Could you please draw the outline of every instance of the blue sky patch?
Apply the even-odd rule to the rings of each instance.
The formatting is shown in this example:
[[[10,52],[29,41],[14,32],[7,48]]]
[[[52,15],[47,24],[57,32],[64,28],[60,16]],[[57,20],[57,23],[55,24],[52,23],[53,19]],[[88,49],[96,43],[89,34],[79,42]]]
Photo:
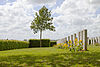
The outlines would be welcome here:
[[[7,3],[15,2],[17,0],[0,0],[0,5],[5,5]]]

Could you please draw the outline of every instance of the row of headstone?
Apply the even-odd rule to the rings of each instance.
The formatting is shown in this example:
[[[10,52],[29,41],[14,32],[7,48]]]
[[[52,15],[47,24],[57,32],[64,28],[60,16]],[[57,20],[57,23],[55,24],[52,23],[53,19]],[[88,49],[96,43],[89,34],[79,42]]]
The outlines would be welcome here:
[[[87,37],[87,29],[86,29],[84,30],[83,30],[77,33],[79,34],[76,34],[76,33],[70,36],[66,37],[62,39],[57,40],[57,44],[62,43],[66,43],[70,40],[71,40],[73,45],[75,38],[77,38],[79,40],[77,41],[82,40],[83,46],[83,50],[87,50],[87,40],[88,42]]]
[[[66,43],[67,39],[68,38],[63,38],[58,40],[57,39],[57,44],[62,43]]]
[[[91,38],[88,38],[88,45],[89,45],[92,44],[90,45],[100,44],[100,37],[95,37]]]

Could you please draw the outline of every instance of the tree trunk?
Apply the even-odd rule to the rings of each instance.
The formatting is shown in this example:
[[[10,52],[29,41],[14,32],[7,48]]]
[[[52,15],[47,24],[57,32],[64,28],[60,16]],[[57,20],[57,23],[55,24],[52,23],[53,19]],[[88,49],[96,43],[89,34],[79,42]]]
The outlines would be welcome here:
[[[40,47],[42,47],[42,40],[41,42],[42,36],[42,30],[40,30]]]

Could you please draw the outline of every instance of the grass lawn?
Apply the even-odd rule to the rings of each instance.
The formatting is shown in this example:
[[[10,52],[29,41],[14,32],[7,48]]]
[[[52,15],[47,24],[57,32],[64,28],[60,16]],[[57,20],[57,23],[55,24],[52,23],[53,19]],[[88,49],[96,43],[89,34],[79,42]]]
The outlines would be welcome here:
[[[76,52],[74,53],[68,51],[70,50],[61,49],[53,48],[49,47],[51,48],[34,48],[18,49],[14,50],[0,51],[0,67],[100,67],[100,46],[88,46],[88,51],[82,52]]]

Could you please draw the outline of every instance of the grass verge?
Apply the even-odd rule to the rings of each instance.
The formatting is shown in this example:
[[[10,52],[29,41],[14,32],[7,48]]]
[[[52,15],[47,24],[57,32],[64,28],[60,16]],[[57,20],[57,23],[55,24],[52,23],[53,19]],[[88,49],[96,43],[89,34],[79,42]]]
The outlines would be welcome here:
[[[14,50],[0,51],[0,67],[100,67],[100,47],[98,46],[88,46],[88,51],[81,52],[77,52],[73,53],[68,50],[63,49],[51,48],[52,47],[48,48],[32,48],[18,49]]]

